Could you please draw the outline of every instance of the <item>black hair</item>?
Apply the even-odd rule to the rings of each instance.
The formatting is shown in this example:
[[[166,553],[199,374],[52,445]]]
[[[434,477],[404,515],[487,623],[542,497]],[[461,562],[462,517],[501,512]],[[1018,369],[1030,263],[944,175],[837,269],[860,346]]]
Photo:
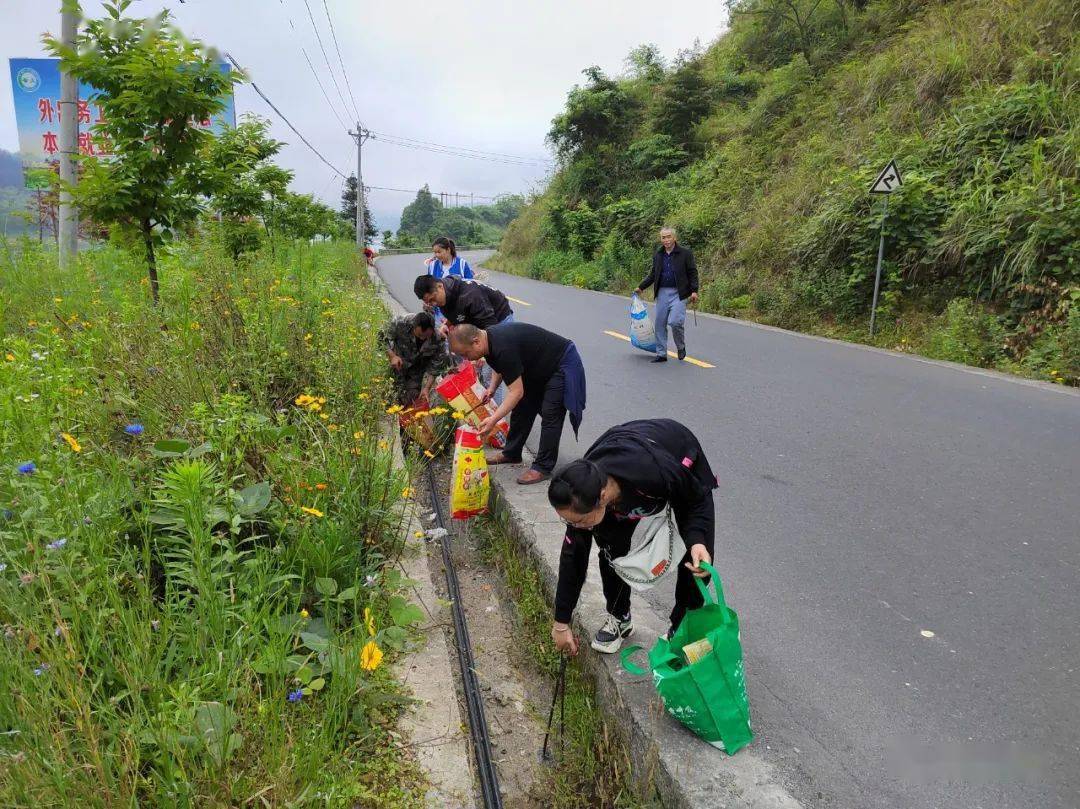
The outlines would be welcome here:
[[[450,345],[453,347],[468,347],[479,337],[481,330],[473,324],[464,323],[454,326],[450,333]]]
[[[595,463],[584,459],[578,459],[569,463],[554,473],[549,483],[548,492],[549,501],[554,508],[559,509],[569,508],[580,514],[585,514],[594,510],[599,503],[602,488],[607,483],[607,477]]]
[[[419,312],[413,316],[413,327],[418,328],[426,332],[434,329],[435,324],[433,316],[426,312]]]
[[[434,291],[436,286],[440,280],[429,274],[425,274],[417,277],[414,283],[414,293],[417,298],[422,300],[425,295]]]
[[[441,236],[434,239],[432,245],[442,247],[449,250],[453,258],[457,256],[455,241],[445,236]]]

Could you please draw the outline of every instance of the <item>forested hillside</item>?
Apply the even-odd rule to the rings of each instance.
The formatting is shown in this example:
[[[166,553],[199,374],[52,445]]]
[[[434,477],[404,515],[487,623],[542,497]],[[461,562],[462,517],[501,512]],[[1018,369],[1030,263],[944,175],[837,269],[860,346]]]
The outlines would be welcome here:
[[[389,230],[383,233],[383,246],[402,248],[429,247],[433,239],[442,236],[447,236],[462,246],[492,245],[499,242],[507,226],[519,213],[525,200],[517,195],[507,195],[499,198],[489,205],[457,206],[446,206],[425,185],[417,194],[415,199],[403,209],[399,228],[395,236]]]
[[[620,78],[589,67],[547,135],[561,164],[549,187],[509,227],[496,262],[499,268],[595,289],[630,291],[645,273],[659,224],[670,223],[696,252],[702,273],[702,306],[707,310],[850,339],[866,340],[882,204],[866,190],[888,159],[898,159],[904,187],[890,198],[877,344],[1073,384],[1080,382],[1080,182],[1077,170],[1080,5],[1062,0],[729,0],[730,28],[716,43],[694,46],[666,65],[650,45],[632,51]]]

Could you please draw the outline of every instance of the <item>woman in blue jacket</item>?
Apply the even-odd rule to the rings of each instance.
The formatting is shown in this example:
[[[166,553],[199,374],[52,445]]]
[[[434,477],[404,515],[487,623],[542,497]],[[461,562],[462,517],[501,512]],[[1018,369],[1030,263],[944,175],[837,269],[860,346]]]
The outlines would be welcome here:
[[[474,273],[468,262],[463,258],[457,255],[456,246],[453,240],[444,236],[435,239],[432,246],[434,257],[428,267],[428,272],[438,280],[446,276],[456,276],[469,280],[474,279]]]

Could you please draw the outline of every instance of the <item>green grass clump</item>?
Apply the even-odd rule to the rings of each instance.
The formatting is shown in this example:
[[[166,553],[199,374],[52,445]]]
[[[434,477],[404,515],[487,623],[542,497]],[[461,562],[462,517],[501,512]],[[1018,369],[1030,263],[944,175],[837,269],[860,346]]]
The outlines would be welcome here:
[[[386,390],[373,334],[385,315],[348,244],[288,245],[234,263],[219,245],[193,238],[170,247],[161,255],[162,305],[151,306],[138,257],[116,247],[91,248],[69,272],[31,241],[2,244],[0,286],[0,676],[6,695],[0,706],[0,804],[7,806],[329,805],[404,806],[422,800],[423,777],[389,735],[405,700],[386,663],[408,644],[419,611],[403,597],[407,583],[390,564],[402,550],[400,505],[407,482],[380,433]]]

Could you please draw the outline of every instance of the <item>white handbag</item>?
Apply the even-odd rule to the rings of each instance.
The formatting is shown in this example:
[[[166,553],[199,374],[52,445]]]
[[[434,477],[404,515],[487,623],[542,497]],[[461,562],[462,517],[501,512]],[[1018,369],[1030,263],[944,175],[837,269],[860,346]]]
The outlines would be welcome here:
[[[606,549],[602,551],[618,576],[635,590],[642,591],[650,589],[670,573],[686,553],[685,544],[678,530],[671,507],[667,506],[661,513],[642,519],[634,532],[630,551],[624,556],[612,558]]]

